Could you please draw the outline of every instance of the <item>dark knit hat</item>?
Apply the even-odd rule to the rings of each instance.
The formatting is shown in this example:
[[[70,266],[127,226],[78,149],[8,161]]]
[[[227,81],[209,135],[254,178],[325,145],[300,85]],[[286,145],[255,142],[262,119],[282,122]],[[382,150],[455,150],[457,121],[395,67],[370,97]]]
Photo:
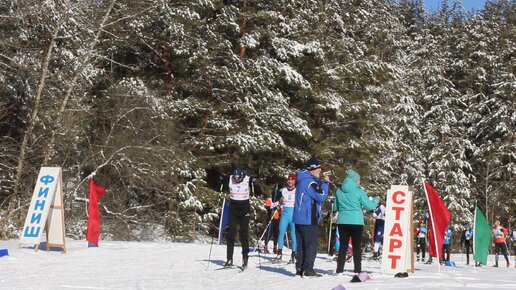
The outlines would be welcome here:
[[[305,165],[307,170],[309,170],[309,171],[317,169],[321,167],[321,161],[315,158],[310,158],[306,163]]]

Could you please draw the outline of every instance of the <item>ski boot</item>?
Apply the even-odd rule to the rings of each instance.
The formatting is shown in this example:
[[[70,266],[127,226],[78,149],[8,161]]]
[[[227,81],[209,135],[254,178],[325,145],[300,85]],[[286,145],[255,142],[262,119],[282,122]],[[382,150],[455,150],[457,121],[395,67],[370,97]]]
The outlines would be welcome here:
[[[232,259],[228,259],[225,263],[223,267],[226,268],[232,267],[233,265],[233,261]]]
[[[507,261],[506,267],[509,268],[510,267],[510,263],[508,262]]]
[[[322,275],[318,273],[317,273],[313,270],[309,271],[304,271],[304,276],[309,277],[321,277]]]
[[[242,260],[242,270],[247,268],[248,266],[248,257],[244,257]]]
[[[372,258],[372,260],[378,260],[378,252],[374,252]]]
[[[426,264],[432,264],[432,257],[431,257],[427,260],[428,261],[424,263]]]
[[[267,245],[265,245],[264,248],[263,252],[266,254],[269,254],[270,253],[268,249]]]
[[[274,254],[278,254],[278,249],[276,245],[275,245],[273,249],[273,252]]]
[[[282,249],[278,249],[280,250],[277,250],[277,255],[274,259],[273,257],[273,262],[280,262],[282,259]]]
[[[289,264],[294,264],[295,262],[296,252],[292,252],[291,255],[291,257],[288,263]]]
[[[303,270],[297,269],[296,270],[295,276],[299,276],[303,277]]]

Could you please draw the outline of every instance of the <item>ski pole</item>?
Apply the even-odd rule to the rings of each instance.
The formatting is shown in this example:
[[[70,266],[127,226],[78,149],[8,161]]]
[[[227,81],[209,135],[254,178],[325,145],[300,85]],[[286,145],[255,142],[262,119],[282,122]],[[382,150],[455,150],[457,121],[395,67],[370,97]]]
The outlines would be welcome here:
[[[223,219],[224,210],[225,204],[225,197],[223,197],[222,202],[220,219],[218,235],[218,244],[220,244]],[[213,247],[214,237],[212,236],[209,253],[207,269],[209,269],[209,265],[211,261],[212,247]],[[220,190],[222,191],[222,184]]]
[[[261,265],[261,258],[260,251],[258,251],[259,265],[260,272],[262,270]]]
[[[207,269],[208,271],[211,260],[212,249],[213,245],[214,237],[212,236],[210,248],[208,262]]]
[[[331,239],[332,224],[333,206],[333,200],[331,203],[331,208],[330,217],[329,215],[330,219],[329,231],[328,238],[328,254],[330,253]]]
[[[256,251],[259,245],[259,243],[265,234],[265,233],[268,229],[274,217],[274,216],[278,210],[277,208],[273,213],[269,222],[266,227],[264,231],[257,242],[256,241],[255,247],[253,251],[253,252]],[[260,252],[258,249],[259,266],[260,272],[261,270],[261,257]]]
[[[510,254],[506,240],[504,240],[504,243],[506,247],[506,256],[508,260],[507,262],[509,262]]]
[[[259,243],[262,239],[265,234],[271,223],[274,218],[274,216],[278,210],[277,208],[273,213],[270,220],[267,225],[264,231],[260,237],[257,241],[255,245],[255,249],[254,247],[253,252],[254,250],[255,252],[259,245]]]

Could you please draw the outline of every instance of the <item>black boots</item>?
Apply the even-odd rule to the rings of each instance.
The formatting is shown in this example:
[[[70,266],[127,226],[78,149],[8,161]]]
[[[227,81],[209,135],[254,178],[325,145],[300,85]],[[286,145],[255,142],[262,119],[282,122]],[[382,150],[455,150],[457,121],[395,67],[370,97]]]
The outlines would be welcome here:
[[[282,249],[278,249],[277,252],[277,256],[272,260],[277,261],[278,261],[278,262],[282,260]]]
[[[232,259],[228,259],[224,265],[225,268],[230,267],[234,266],[233,265],[233,263]]]
[[[311,271],[304,271],[303,275],[307,277],[321,277],[322,275],[317,273],[313,270],[309,270]]]
[[[290,261],[287,263],[291,264],[295,263],[296,252],[292,252]]]

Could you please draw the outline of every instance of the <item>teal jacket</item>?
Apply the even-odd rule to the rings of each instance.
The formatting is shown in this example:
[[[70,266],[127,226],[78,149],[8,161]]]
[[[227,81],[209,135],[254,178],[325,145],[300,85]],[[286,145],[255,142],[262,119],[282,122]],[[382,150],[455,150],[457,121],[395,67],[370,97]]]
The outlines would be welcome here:
[[[363,209],[367,210],[367,211],[375,209],[380,200],[377,196],[372,200],[369,199],[364,189],[361,188],[358,184],[360,177],[358,173],[350,169],[346,172],[347,176],[339,189],[337,189],[336,198],[336,209],[338,212],[337,224],[341,224],[364,225]]]

